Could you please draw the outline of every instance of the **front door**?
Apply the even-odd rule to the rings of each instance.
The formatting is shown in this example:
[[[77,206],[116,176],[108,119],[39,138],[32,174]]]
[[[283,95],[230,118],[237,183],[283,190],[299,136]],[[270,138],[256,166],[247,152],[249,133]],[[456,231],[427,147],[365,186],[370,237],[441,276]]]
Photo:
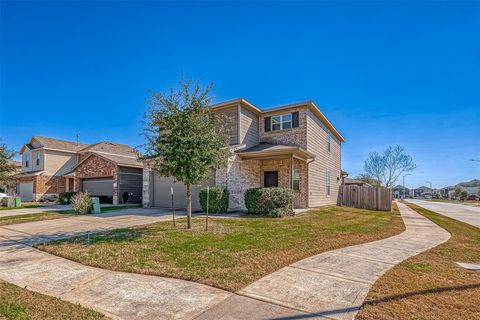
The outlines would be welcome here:
[[[278,187],[278,171],[267,171],[265,172],[264,173],[264,187]]]

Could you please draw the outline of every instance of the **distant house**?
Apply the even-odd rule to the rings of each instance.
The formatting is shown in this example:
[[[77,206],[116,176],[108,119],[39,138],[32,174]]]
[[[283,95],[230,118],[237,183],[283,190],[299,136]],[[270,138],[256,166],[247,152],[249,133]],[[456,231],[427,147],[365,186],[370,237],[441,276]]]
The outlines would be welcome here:
[[[421,186],[421,187],[414,189],[414,197],[424,197],[425,195],[429,195],[431,196],[433,191],[432,189],[425,186]]]
[[[410,189],[407,188],[401,185],[398,185],[393,188],[392,189],[392,194],[394,198],[406,198],[410,196]]]
[[[371,185],[361,180],[353,179],[345,177],[344,179],[343,177],[343,185],[347,185],[347,186],[351,185],[360,186],[369,186]]]
[[[38,136],[33,136],[27,144],[23,145],[19,152],[22,157],[22,166],[21,171],[17,176],[17,193],[21,196],[23,201],[37,201],[56,198],[60,192],[78,192],[83,191],[99,197],[101,201],[117,204],[123,199],[124,193],[128,194],[127,203],[142,203],[142,183],[143,163],[138,160],[135,152],[130,146],[108,142],[100,142],[91,145]]]

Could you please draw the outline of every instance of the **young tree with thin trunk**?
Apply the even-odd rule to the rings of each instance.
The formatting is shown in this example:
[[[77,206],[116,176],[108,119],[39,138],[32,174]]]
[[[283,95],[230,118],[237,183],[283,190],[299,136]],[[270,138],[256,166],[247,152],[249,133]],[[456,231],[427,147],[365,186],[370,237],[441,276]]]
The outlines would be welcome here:
[[[383,187],[392,188],[401,175],[413,171],[416,167],[412,157],[406,153],[404,147],[398,145],[390,146],[381,154],[375,151],[370,153],[364,164],[364,170],[366,175],[376,181],[380,182]]]
[[[14,176],[16,172],[16,168],[12,160],[15,155],[15,152],[8,149],[6,144],[2,143],[1,137],[0,139],[0,188],[4,188],[8,187],[12,184],[14,180]]]
[[[184,183],[186,187],[187,209],[187,228],[191,229],[192,197],[192,186],[200,183],[207,178],[212,168],[218,168],[226,166],[230,153],[228,137],[224,128],[225,121],[209,107],[212,100],[210,96],[211,84],[203,88],[196,82],[181,80],[179,86],[171,90],[168,94],[160,93],[153,93],[147,101],[149,109],[146,115],[145,128],[146,146],[146,159],[150,159],[152,170],[161,176],[171,176],[177,181]]]

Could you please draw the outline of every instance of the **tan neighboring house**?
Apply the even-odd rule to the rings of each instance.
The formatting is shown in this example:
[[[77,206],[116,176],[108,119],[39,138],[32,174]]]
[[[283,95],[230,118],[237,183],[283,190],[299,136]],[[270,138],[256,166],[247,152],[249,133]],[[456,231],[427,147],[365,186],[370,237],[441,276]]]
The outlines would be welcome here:
[[[226,168],[213,172],[211,177],[193,190],[193,210],[201,210],[198,200],[198,190],[207,185],[226,186],[230,193],[230,201],[229,210],[245,210],[244,193],[250,187],[285,187],[294,189],[294,207],[299,208],[317,207],[337,203],[338,189],[341,182],[341,144],[345,139],[314,103],[310,101],[286,105],[271,109],[263,110],[244,99],[237,99],[213,105],[215,111],[229,118],[230,146],[235,151]],[[146,164],[144,171],[143,205],[148,206],[169,207],[171,203],[170,189],[175,189],[175,207],[186,207],[185,188],[181,183],[175,183],[172,178],[159,177],[153,174]]]
[[[57,197],[60,192],[87,191],[92,195],[100,197],[101,201],[115,204],[122,203],[125,198],[127,203],[141,203],[142,193],[142,170],[143,164],[137,160],[137,156],[134,150],[126,145],[107,142],[101,142],[91,145],[38,136],[33,136],[29,142],[19,150],[22,157],[22,171],[17,176],[17,194],[22,197],[22,201],[38,201]]]

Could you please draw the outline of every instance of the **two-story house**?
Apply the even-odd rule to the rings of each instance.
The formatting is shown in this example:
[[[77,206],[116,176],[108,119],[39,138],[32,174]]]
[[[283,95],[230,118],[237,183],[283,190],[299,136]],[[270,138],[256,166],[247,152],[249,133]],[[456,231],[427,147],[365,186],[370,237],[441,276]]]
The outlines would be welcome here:
[[[299,208],[315,207],[337,203],[338,188],[341,183],[341,144],[345,139],[314,103],[310,101],[286,105],[271,109],[263,110],[244,99],[236,99],[211,106],[215,111],[229,118],[230,146],[235,151],[226,168],[216,170],[208,180],[193,189],[192,208],[199,211],[198,190],[207,185],[226,186],[230,192],[230,210],[245,209],[244,194],[246,189],[254,187],[286,187],[294,190],[294,207]],[[171,207],[170,189],[174,188],[174,202],[176,207],[186,207],[185,188],[181,183],[175,182],[170,178],[155,176],[145,165],[144,172],[143,206]]]
[[[101,142],[93,144],[85,144],[39,136],[33,136],[27,144],[23,145],[19,152],[22,157],[22,172],[17,175],[17,194],[22,197],[22,201],[36,201],[56,198],[60,192],[76,191],[88,191],[91,195],[100,197],[101,201],[116,204],[121,202],[136,203],[141,203],[142,191],[142,171],[143,165],[137,158],[136,153],[130,146],[108,142]]]

